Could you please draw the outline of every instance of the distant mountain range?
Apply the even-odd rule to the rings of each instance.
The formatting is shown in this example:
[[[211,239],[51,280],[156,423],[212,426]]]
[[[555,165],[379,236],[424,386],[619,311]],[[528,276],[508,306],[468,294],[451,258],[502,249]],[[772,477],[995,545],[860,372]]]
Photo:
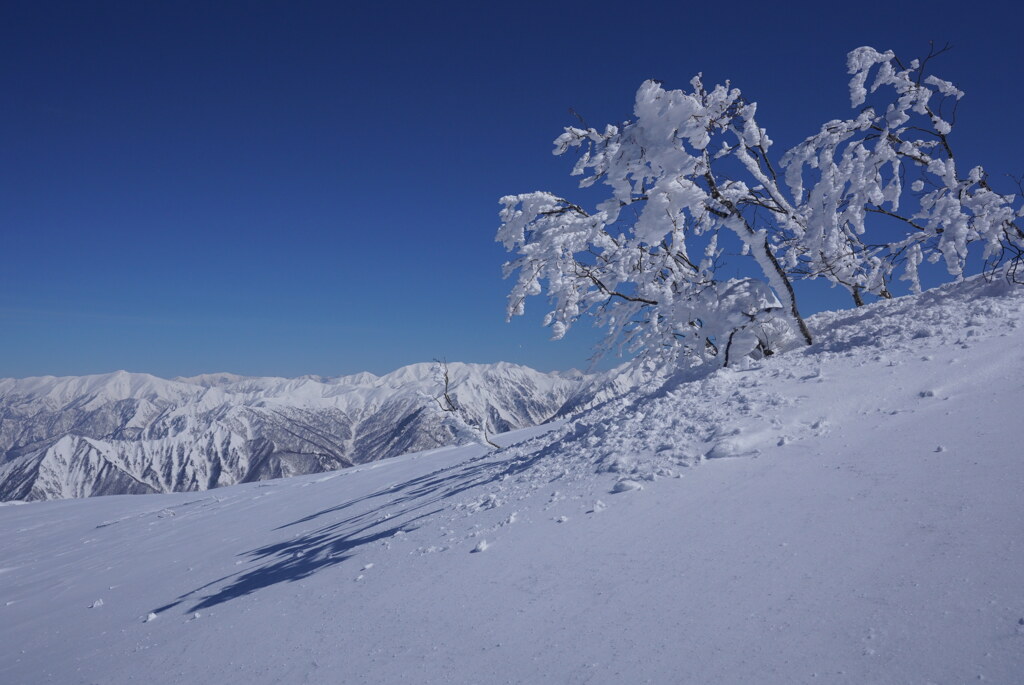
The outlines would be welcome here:
[[[245,377],[223,373],[168,380],[146,374],[125,372],[77,377],[42,377],[0,380],[0,500],[41,500],[109,495],[204,490],[231,484],[332,470],[410,452],[452,444],[460,440],[433,399],[444,389],[432,363],[410,365],[380,377],[367,373],[335,378],[307,376],[292,379]],[[492,434],[538,424],[550,419],[590,378],[579,373],[549,374],[507,363],[484,365],[453,363],[449,364],[450,394],[469,419]]]

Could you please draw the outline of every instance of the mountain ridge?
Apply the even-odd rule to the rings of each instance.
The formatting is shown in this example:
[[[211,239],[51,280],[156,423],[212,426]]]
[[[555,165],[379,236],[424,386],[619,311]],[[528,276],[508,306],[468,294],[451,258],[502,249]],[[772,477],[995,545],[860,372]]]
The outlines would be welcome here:
[[[247,377],[223,372],[170,379],[125,371],[79,376],[0,379],[0,499],[51,499],[99,495],[204,490],[229,484],[336,469],[412,451],[450,444],[458,439],[433,400],[444,388],[433,364],[419,362],[380,376],[367,372],[337,377]],[[586,376],[542,372],[502,361],[495,364],[450,363],[451,392],[468,419],[493,434],[541,423],[551,418]]]

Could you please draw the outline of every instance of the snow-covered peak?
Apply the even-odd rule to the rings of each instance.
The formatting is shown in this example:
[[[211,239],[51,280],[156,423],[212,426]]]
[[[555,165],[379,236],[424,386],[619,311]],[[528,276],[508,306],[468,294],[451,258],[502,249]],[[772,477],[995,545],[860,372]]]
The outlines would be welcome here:
[[[0,403],[12,397],[44,400],[52,405],[61,406],[77,401],[97,404],[128,399],[137,399],[178,401],[186,397],[196,397],[202,390],[174,380],[168,380],[144,373],[134,373],[121,370],[112,373],[80,376],[55,377],[51,376],[33,377],[18,379],[0,379]]]
[[[434,400],[444,389],[435,363],[409,365],[383,376],[366,373],[330,379],[312,375],[295,378],[247,377],[222,372],[172,380],[124,372],[83,377],[0,379],[0,499],[74,497],[98,494],[201,490],[247,480],[323,471],[461,440],[437,413]],[[546,422],[580,382],[510,364],[453,364],[449,365],[451,393],[467,416],[489,434]]]
[[[202,387],[221,387],[239,382],[245,379],[245,376],[224,372],[219,372],[186,377],[177,377],[173,379],[174,381],[198,385]]]

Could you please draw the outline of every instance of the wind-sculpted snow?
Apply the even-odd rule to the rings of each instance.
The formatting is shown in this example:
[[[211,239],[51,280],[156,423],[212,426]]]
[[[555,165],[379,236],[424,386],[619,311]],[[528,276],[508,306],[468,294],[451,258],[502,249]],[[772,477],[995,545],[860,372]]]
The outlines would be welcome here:
[[[514,683],[1016,683],[1024,669],[1024,599],[1021,592],[1024,463],[1016,426],[1024,377],[1024,288],[974,281],[915,296],[817,316],[818,343],[724,370],[676,373],[657,385],[623,385],[590,408],[555,423],[493,437],[504,448],[487,452],[481,445],[435,449],[328,473],[228,487],[214,491],[0,506],[0,682],[217,683],[391,682]]]
[[[456,438],[432,400],[441,391],[432,365],[419,363],[380,377],[365,373],[333,379],[308,376],[294,379],[241,377],[225,373],[167,380],[144,374],[121,372],[97,376],[0,380],[0,499],[53,499],[103,495],[205,490],[235,483],[326,471],[455,442]],[[578,377],[542,373],[511,364],[478,365],[451,364],[452,394],[468,417],[493,434],[537,424],[550,418],[580,382]]]

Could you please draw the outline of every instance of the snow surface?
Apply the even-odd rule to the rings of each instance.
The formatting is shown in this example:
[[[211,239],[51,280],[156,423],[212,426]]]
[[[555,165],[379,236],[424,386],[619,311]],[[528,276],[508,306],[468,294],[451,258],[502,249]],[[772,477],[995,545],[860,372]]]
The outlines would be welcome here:
[[[0,683],[378,683],[386,682],[643,683],[1019,683],[1024,672],[1024,542],[1024,471],[1017,423],[1024,376],[1024,290],[977,280],[915,296],[813,318],[816,346],[700,376],[693,372],[598,405],[570,421],[499,436],[507,448],[489,453],[476,446],[431,450],[331,473],[233,486],[202,493],[105,497],[0,506]]]

